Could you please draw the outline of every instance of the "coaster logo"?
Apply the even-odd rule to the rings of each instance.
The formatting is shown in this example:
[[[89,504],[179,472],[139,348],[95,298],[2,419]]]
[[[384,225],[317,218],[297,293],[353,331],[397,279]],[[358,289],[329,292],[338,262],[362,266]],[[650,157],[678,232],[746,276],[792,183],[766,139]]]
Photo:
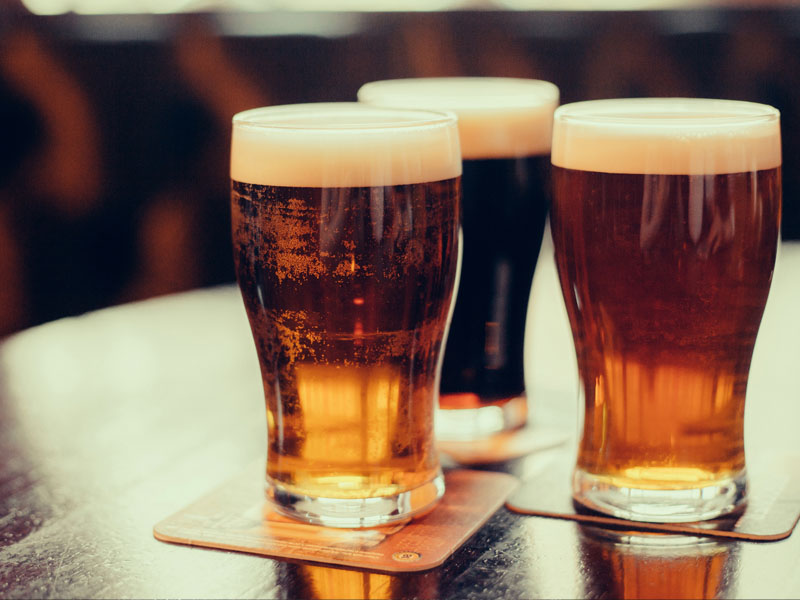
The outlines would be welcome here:
[[[400,551],[392,554],[392,558],[397,561],[402,562],[413,562],[417,561],[421,558],[421,554],[411,551]]]

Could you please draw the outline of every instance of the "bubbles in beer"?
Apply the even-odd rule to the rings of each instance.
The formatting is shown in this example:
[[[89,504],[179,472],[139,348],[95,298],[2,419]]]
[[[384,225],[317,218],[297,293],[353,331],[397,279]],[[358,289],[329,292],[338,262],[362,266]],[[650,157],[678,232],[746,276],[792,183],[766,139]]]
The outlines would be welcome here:
[[[267,468],[270,479],[299,493],[332,498],[356,498],[385,496],[410,490],[431,480],[439,470],[432,432],[438,362],[452,297],[457,262],[459,178],[436,182],[385,187],[341,188],[274,187],[234,182],[232,188],[232,214],[237,273],[260,356],[271,433]]]

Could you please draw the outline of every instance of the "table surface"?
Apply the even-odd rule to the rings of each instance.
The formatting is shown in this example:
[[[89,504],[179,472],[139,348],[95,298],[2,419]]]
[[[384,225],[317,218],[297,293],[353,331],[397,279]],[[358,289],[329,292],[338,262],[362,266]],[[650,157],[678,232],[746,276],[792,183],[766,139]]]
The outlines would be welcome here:
[[[0,597],[385,598],[765,597],[800,598],[800,533],[773,543],[734,542],[676,536],[620,541],[568,521],[516,515],[503,508],[441,567],[419,574],[393,575],[278,561],[253,555],[164,544],[152,538],[153,525],[214,488],[265,453],[265,418],[259,373],[238,290],[226,286],[117,307],[31,329],[6,340],[0,347]],[[800,243],[783,243],[752,366],[746,414],[746,452],[799,453],[800,406],[795,378],[800,366]],[[552,259],[552,244],[546,239],[537,269],[527,325],[526,372],[534,424],[540,428],[563,431],[574,442],[578,405],[575,359]],[[548,462],[547,451],[490,467],[528,479]]]

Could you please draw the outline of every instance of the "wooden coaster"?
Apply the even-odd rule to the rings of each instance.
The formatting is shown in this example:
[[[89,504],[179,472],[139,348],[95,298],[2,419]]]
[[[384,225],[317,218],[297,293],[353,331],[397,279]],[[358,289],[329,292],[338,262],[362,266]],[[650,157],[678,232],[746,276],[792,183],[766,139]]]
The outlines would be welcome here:
[[[437,440],[437,448],[457,463],[463,465],[477,465],[504,462],[539,451],[549,449],[563,444],[569,439],[567,435],[551,427],[530,424],[524,427],[514,430],[500,433],[481,439],[466,441]]]
[[[259,554],[271,557],[308,561],[388,572],[421,571],[440,565],[478,530],[501,505],[518,483],[517,479],[505,473],[475,471],[458,469],[445,473],[445,494],[435,508],[426,514],[404,523],[368,529],[339,529],[306,524],[275,514],[264,500],[263,463],[257,463],[239,475],[187,507],[154,526],[154,536],[161,541]]]
[[[759,541],[776,541],[789,537],[800,518],[800,457],[791,456],[752,463],[748,462],[748,503],[742,513],[701,522],[681,524],[646,523],[615,518],[578,507],[572,502],[570,484],[572,465],[562,457],[533,479],[524,483],[507,499],[506,508],[515,512],[530,515],[571,520],[618,529],[651,532],[664,532]]]

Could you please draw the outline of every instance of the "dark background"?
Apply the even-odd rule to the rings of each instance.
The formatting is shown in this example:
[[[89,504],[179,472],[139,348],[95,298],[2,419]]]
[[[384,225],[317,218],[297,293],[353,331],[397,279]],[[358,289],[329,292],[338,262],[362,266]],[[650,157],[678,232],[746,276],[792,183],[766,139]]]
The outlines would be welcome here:
[[[784,159],[783,239],[800,239],[800,208],[797,203],[800,123],[800,8],[705,8],[644,12],[479,11],[434,13],[293,13],[34,17],[0,2],[0,336],[45,321],[127,301],[233,281],[229,226],[227,169],[230,117],[237,111],[261,105],[301,102],[353,100],[360,85],[374,79],[416,76],[472,75],[534,77],[552,81],[562,90],[562,102],[609,97],[648,96],[691,96],[742,99],[772,104],[782,111]]]

